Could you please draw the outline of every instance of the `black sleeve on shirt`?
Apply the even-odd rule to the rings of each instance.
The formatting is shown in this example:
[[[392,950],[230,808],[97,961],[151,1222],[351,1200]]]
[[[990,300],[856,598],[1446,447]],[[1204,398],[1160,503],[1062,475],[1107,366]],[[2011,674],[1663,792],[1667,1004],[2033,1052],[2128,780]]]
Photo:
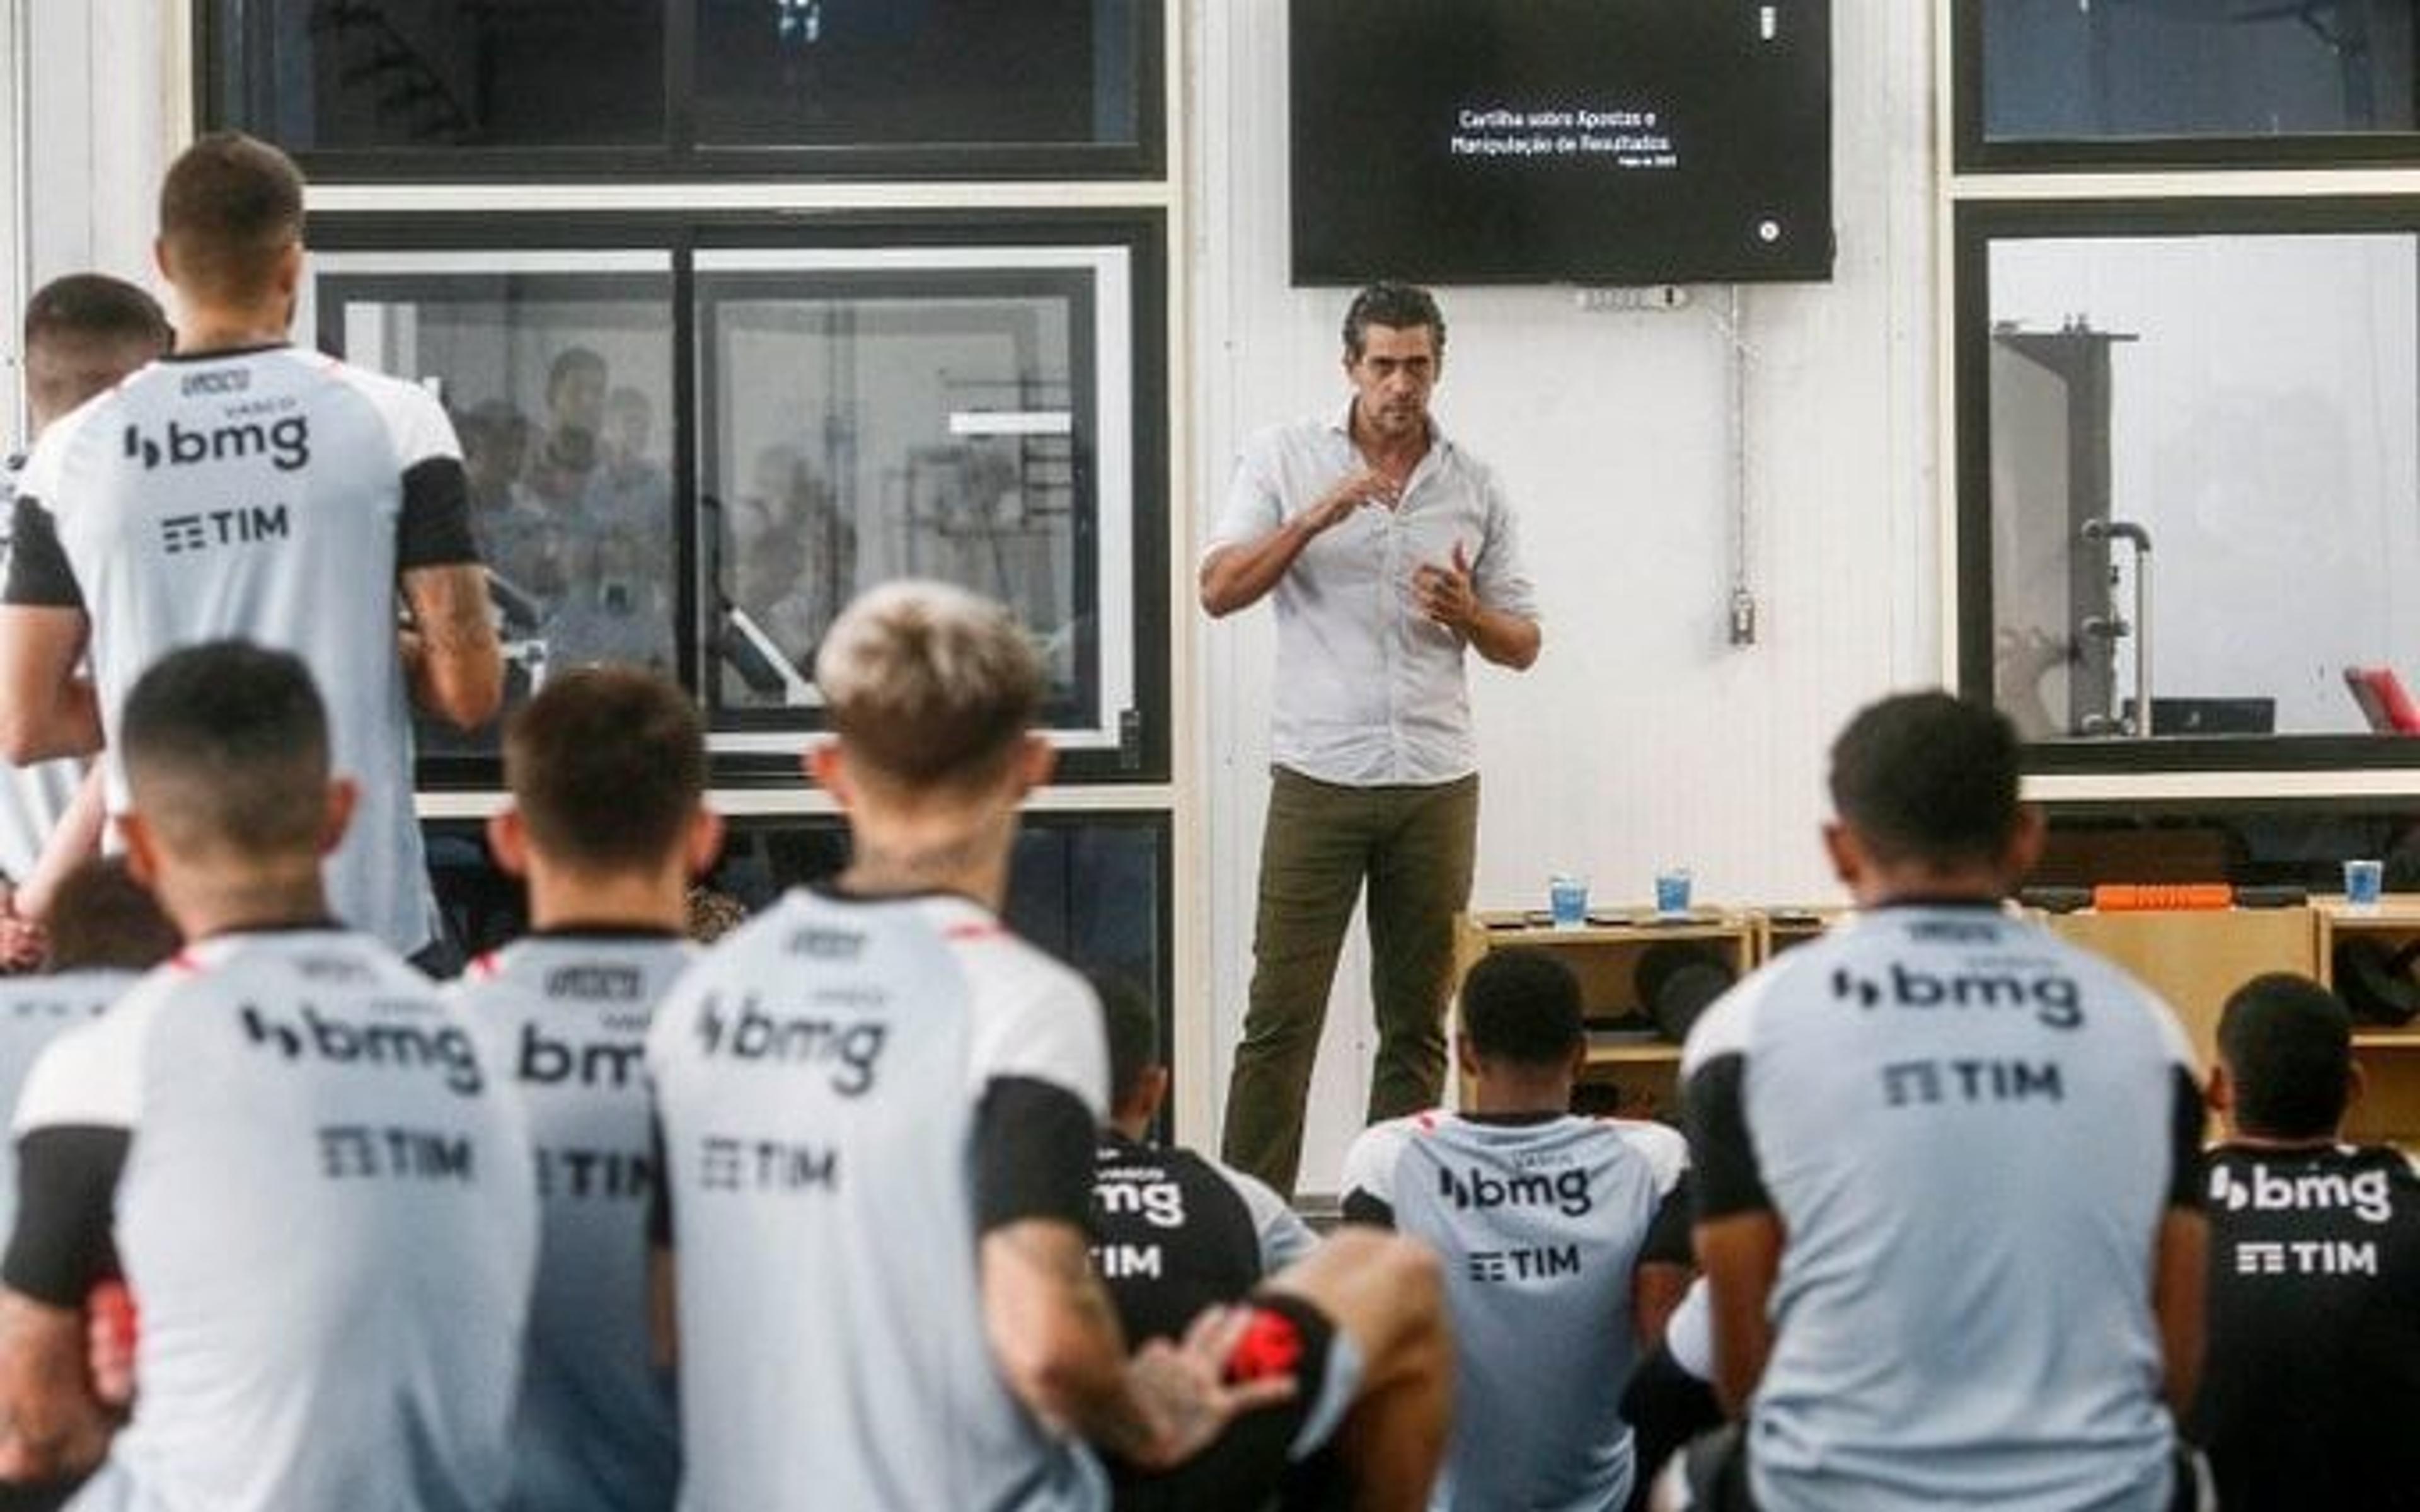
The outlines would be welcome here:
[[[451,456],[430,456],[413,465],[403,474],[401,509],[397,520],[397,572],[419,568],[479,563],[480,559],[472,529],[466,474],[460,462]]]
[[[1697,1221],[1703,1222],[1745,1212],[1770,1211],[1774,1205],[1761,1179],[1744,1109],[1745,1055],[1732,1053],[1714,1056],[1689,1080],[1683,1101],[1697,1191]]]
[[[1692,1267],[1696,1264],[1691,1231],[1695,1214],[1695,1183],[1690,1174],[1684,1172],[1656,1209],[1637,1257],[1638,1263],[1666,1263]]]
[[[18,495],[11,509],[11,536],[5,590],[0,590],[0,599],[13,606],[84,609],[86,604],[59,539],[52,514],[30,496]]]
[[[1359,1188],[1356,1188],[1345,1196],[1341,1207],[1341,1216],[1343,1223],[1378,1227],[1392,1230],[1397,1225],[1391,1204]]]
[[[660,1117],[650,1111],[649,1129],[655,1177],[647,1211],[647,1231],[650,1242],[656,1248],[673,1249],[675,1233],[672,1208],[672,1173],[668,1164]]]
[[[1097,1124],[1078,1096],[1062,1086],[1033,1078],[1004,1075],[989,1082],[977,1115],[975,1134],[975,1207],[978,1233],[985,1233],[1030,1218],[1062,1221],[1091,1233],[1093,1179],[1098,1135]]]
[[[113,1230],[115,1192],[132,1136],[126,1128],[91,1125],[61,1125],[36,1129],[18,1142],[19,1193],[15,1227],[0,1267],[0,1278],[9,1289],[60,1309],[82,1307],[92,1286],[115,1272]]]
[[[2172,1171],[2165,1204],[2166,1208],[2198,1211],[2206,1208],[2207,1183],[2201,1154],[2206,1106],[2203,1095],[2191,1072],[2179,1066],[2172,1071],[2173,1110],[2171,1138]]]

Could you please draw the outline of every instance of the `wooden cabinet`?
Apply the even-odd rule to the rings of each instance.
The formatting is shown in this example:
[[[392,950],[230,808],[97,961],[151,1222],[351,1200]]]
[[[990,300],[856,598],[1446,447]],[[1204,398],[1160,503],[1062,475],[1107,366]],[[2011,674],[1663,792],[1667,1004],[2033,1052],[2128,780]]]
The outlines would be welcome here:
[[[2355,1141],[2389,1141],[2409,1149],[2420,1147],[2420,1020],[2404,1026],[2357,1026],[2354,1034],[2355,1056],[2364,1072],[2365,1094],[2347,1118],[2347,1134]],[[2369,937],[2394,949],[2420,941],[2420,896],[2391,894],[2372,908],[2354,908],[2338,897],[2315,900],[2317,974],[2334,986],[2335,945],[2346,936]]]
[[[2317,949],[2313,908],[2294,906],[2271,909],[2163,910],[2075,913],[2047,916],[2041,920],[2054,933],[2117,963],[2169,1002],[2176,1011],[2202,1067],[2211,1060],[2217,1018],[2226,997],[2252,977],[2275,970],[2317,976],[2325,956]]]

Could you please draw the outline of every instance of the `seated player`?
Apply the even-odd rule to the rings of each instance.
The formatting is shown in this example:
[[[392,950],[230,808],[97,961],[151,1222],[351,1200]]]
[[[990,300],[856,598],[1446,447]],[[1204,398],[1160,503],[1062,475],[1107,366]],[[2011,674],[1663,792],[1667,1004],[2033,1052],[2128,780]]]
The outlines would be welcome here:
[[[1712,1340],[1705,1279],[1697,1275],[1667,1322],[1663,1338],[1639,1363],[1623,1389],[1620,1412],[1633,1428],[1636,1473],[1628,1507],[1638,1512],[1650,1506],[1650,1488],[1676,1452],[1699,1436],[1719,1429],[1726,1416],[1712,1386]]]
[[[658,1235],[676,1297],[687,1506],[751,1511],[814,1502],[838,1508],[1094,1508],[1106,1504],[1106,1476],[1077,1437],[1149,1469],[1174,1465],[1215,1440],[1233,1417],[1290,1397],[1290,1373],[1229,1373],[1261,1313],[1214,1307],[1176,1344],[1155,1341],[1130,1356],[1087,1251],[1093,1158],[1108,1085],[1098,1001],[1081,979],[1011,934],[1000,922],[1019,801],[1050,770],[1052,747],[1028,728],[1043,693],[1040,665],[1023,631],[1001,607],[937,583],[895,582],[862,596],[834,624],[816,664],[836,739],[812,750],[813,773],[848,815],[851,862],[831,887],[793,891],[706,953],[659,1009],[649,1040],[668,1202]]]
[[[1109,1032],[1112,1117],[1101,1138],[1094,1184],[1094,1262],[1109,1290],[1130,1344],[1180,1337],[1203,1310],[1250,1299],[1265,1315],[1254,1346],[1294,1350],[1298,1392],[1286,1406],[1243,1417],[1209,1448],[1175,1470],[1154,1474],[1114,1465],[1120,1509],[1221,1509],[1260,1505],[1282,1489],[1285,1505],[1424,1506],[1444,1444],[1450,1360],[1434,1260],[1413,1242],[1349,1230],[1323,1246],[1298,1216],[1260,1181],[1182,1149],[1154,1146],[1147,1134],[1170,1086],[1152,1004],[1130,981],[1097,980]]]
[[[330,773],[327,717],[301,660],[240,642],[211,642],[170,654],[135,682],[119,725],[132,806],[122,822],[131,865],[193,945],[99,1018],[54,1041],[37,1063],[17,1106],[20,1204],[0,1277],[0,1478],[56,1478],[107,1460],[77,1499],[79,1508],[446,1509],[495,1504],[510,1466],[509,1425],[535,1244],[536,1211],[521,1122],[459,1020],[391,949],[330,918],[319,864],[343,835],[354,790]],[[142,1308],[134,1412],[116,1441],[88,1377],[83,1301],[116,1256]]]
[[[1837,818],[1823,832],[1834,869],[1860,908],[1854,921],[1781,956],[1699,1017],[1683,1050],[1683,1098],[1699,1190],[1695,1243],[1711,1298],[1717,1394],[1746,1424],[1691,1448],[1666,1481],[1683,1505],[1894,1512],[1949,1507],[2090,1508],[2131,1512],[2193,1504],[2196,1477],[2178,1465],[2169,1405],[2189,1402],[2200,1347],[2205,1239],[2199,1180],[2200,1095],[2182,1032],[2165,1006],[2114,966],[2001,907],[2040,849],[2040,816],[2019,803],[2017,734],[2002,715],[1937,691],[1890,697],[1858,713],[1832,748],[1830,783]]]
[[[1464,980],[1457,1046],[1465,1111],[1426,1113],[1373,1126],[1349,1149],[1342,1183],[1346,1222],[1386,1225],[1431,1244],[1444,1259],[1460,1389],[1452,1442],[1431,1505],[1439,1508],[1595,1509],[1621,1505],[1633,1484],[1633,1434],[1619,1413],[1619,1395],[1639,1352],[1656,1342],[1688,1279],[1686,1154],[1682,1136],[1663,1125],[1581,1117],[1568,1112],[1587,1045],[1579,986],[1567,965],[1543,950],[1491,951]]]
[[[670,1377],[652,1357],[646,1216],[657,1179],[643,1058],[653,1007],[693,955],[682,933],[688,880],[713,859],[721,825],[703,806],[706,757],[696,706],[673,684],[630,668],[588,668],[558,676],[506,722],[503,763],[513,803],[489,823],[489,845],[501,868],[527,880],[531,935],[476,962],[450,995],[522,1095],[535,1149],[542,1237],[515,1443],[514,1512],[670,1511],[680,1478],[677,1408]]]
[[[2420,1445],[2409,1427],[2420,1405],[2420,1180],[2396,1149],[2341,1144],[2342,1117],[2362,1088],[2350,1049],[2351,1017],[2335,994],[2304,978],[2280,974],[2258,977],[2235,993],[2223,1009],[2209,1094],[2226,1137],[2207,1154],[2211,1234],[2208,1348],[2189,1435],[2207,1454],[2227,1512],[2321,1507],[2420,1508]]]

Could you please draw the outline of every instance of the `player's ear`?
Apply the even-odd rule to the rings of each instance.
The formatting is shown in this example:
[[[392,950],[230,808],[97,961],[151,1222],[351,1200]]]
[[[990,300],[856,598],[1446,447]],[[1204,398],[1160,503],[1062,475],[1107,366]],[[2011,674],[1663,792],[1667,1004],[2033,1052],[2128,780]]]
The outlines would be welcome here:
[[[1019,798],[1047,783],[1055,769],[1057,748],[1043,735],[1030,732],[1020,737],[1022,742],[1016,760],[1017,785]]]
[[[360,790],[357,782],[348,777],[339,776],[331,779],[328,784],[319,850],[322,856],[331,854],[339,846],[349,827],[358,803]]]
[[[828,738],[808,746],[804,753],[802,764],[808,776],[819,786],[830,792],[844,810],[851,807],[853,800],[843,753],[836,739]]]
[[[2204,1086],[2204,1099],[2210,1108],[2223,1118],[2228,1116],[2233,1101],[2233,1088],[2224,1062],[2214,1058]]]
[[[711,870],[721,851],[725,835],[725,825],[721,815],[702,806],[690,818],[684,859],[687,875],[692,878],[702,877]]]
[[[486,824],[486,834],[489,852],[498,868],[508,875],[520,878],[526,875],[528,859],[526,824],[517,809],[508,806],[490,816]]]
[[[2366,1075],[2362,1063],[2356,1059],[2349,1064],[2347,1076],[2345,1107],[2348,1112],[2360,1104],[2366,1091]]]
[[[1836,878],[1854,894],[1866,869],[1864,853],[1853,831],[1842,822],[1834,820],[1824,824],[1822,829],[1823,843]]]
[[[140,812],[129,811],[117,815],[114,821],[125,847],[128,873],[133,880],[147,888],[156,890],[159,874],[159,853],[156,839]]]
[[[1476,1079],[1479,1073],[1479,1066],[1475,1051],[1467,1033],[1457,1031],[1454,1037],[1455,1057],[1461,1079],[1466,1088],[1468,1084]]]
[[[2021,804],[2003,857],[2008,873],[2007,890],[2013,890],[2032,872],[2041,856],[2046,841],[2046,824],[2041,810],[2034,804]]]

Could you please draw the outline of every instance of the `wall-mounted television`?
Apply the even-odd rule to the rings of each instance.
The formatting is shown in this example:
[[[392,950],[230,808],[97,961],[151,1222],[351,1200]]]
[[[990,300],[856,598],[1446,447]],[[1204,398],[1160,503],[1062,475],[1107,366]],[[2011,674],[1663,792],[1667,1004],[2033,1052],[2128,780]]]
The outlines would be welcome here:
[[[1290,0],[1293,272],[1296,285],[1350,285],[1383,276],[1439,283],[1671,284],[1827,280],[1832,265],[1829,0]]]

